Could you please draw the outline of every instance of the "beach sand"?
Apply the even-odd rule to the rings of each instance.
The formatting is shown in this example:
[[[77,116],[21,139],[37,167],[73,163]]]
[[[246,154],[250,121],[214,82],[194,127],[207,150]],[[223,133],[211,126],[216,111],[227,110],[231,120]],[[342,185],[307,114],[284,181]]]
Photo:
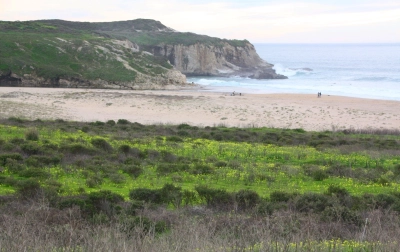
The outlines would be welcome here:
[[[102,121],[123,119],[144,124],[176,124],[185,123],[195,126],[214,126],[255,127],[300,128],[319,131],[327,130],[358,129],[400,129],[400,101],[366,99],[323,95],[320,99],[316,95],[300,94],[247,94],[232,96],[228,93],[210,92],[200,88],[196,88],[185,90],[157,90],[139,91],[117,90],[27,88],[0,87],[0,118],[18,117],[29,119],[59,119],[79,121]]]

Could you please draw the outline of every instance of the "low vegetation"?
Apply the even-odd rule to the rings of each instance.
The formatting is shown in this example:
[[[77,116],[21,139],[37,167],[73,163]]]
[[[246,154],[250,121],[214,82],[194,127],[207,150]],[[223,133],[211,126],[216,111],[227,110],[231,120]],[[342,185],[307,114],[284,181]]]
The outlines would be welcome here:
[[[400,132],[383,130],[365,131],[307,132],[301,129],[198,127],[186,124],[174,125],[144,125],[123,119],[104,122],[29,121],[18,118],[10,118],[0,122],[0,232],[0,250],[20,250],[27,247],[42,251],[107,251],[111,250],[126,251],[273,251],[394,251],[400,249],[396,239],[400,233],[399,213],[400,209]]]

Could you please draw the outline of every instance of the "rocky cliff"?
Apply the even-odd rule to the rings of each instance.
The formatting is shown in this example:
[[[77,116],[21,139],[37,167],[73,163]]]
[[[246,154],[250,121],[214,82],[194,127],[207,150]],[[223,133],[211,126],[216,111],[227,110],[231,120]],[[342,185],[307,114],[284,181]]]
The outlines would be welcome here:
[[[283,79],[288,77],[278,74],[272,69],[273,65],[266,62],[260,58],[252,44],[247,42],[242,46],[236,46],[232,45],[227,42],[223,42],[222,45],[209,45],[202,43],[196,43],[191,45],[175,44],[177,45],[166,44],[162,44],[146,49],[156,56],[165,56],[179,71],[188,76],[230,76],[234,75],[259,79]]]

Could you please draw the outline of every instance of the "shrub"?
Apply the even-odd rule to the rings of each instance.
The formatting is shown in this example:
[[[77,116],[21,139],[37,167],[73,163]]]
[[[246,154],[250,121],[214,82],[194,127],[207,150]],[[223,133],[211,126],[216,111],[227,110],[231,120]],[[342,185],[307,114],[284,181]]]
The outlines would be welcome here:
[[[146,217],[138,216],[134,216],[136,217],[124,218],[121,223],[122,231],[129,236],[136,235],[144,236],[150,234],[161,234],[164,232],[168,230],[168,228],[165,222],[163,221],[158,221],[156,222],[152,221]]]
[[[127,166],[123,166],[122,171],[126,173],[135,178],[139,177],[142,174],[143,170],[140,166],[136,165],[125,165]]]
[[[155,160],[159,158],[160,158],[161,154],[156,150],[152,150],[150,149],[146,151],[146,154],[147,158],[152,159],[150,160]]]
[[[296,197],[297,195],[297,194],[281,191],[275,191],[270,194],[270,201],[273,202],[287,202],[292,199]]]
[[[182,193],[182,198],[184,205],[187,205],[185,206],[192,204],[197,201],[197,196],[195,192],[187,190],[184,190]]]
[[[117,184],[121,184],[125,182],[126,181],[126,177],[122,174],[118,173],[114,173],[110,175],[109,174],[109,178],[111,182]]]
[[[326,207],[331,206],[332,206],[332,203],[329,197],[325,195],[321,194],[313,193],[307,193],[305,194],[297,197],[296,199],[295,206],[298,211],[303,212],[317,212],[319,213],[323,211]]]
[[[5,167],[7,168],[10,173],[17,173],[25,169],[24,165],[20,164],[17,160],[9,158],[7,158],[5,163]]]
[[[198,193],[199,197],[205,201],[209,207],[214,207],[220,209],[227,209],[232,208],[233,203],[234,199],[233,195],[225,190],[221,189],[215,189],[209,188],[206,186],[196,186],[195,189]]]
[[[128,145],[124,144],[120,146],[119,146],[118,150],[126,155],[128,155],[131,149],[132,148]]]
[[[179,130],[184,129],[191,129],[192,128],[189,124],[183,123],[181,125],[180,123],[177,127],[177,129],[181,129]]]
[[[38,195],[41,191],[41,187],[39,181],[33,178],[28,178],[30,179],[21,180],[17,182],[15,186],[17,187],[17,192],[21,197],[26,198],[33,198]]]
[[[57,205],[61,209],[70,208],[76,206],[78,206],[81,210],[86,211],[92,208],[92,207],[85,196],[74,196],[70,197],[65,197],[61,199],[60,200]]]
[[[216,162],[215,162],[214,166],[219,168],[222,167],[226,167],[228,165],[227,162],[223,161],[218,161]]]
[[[327,195],[332,196],[334,195],[340,198],[344,197],[349,196],[349,192],[347,191],[348,190],[339,186],[334,185],[330,185],[327,190],[326,193]]]
[[[182,201],[182,194],[181,187],[175,186],[172,184],[166,183],[161,190],[160,189],[162,200],[163,202],[168,204],[171,203],[176,208],[180,206]]]
[[[155,190],[144,188],[138,188],[130,191],[129,196],[130,199],[133,200],[143,201],[144,202],[158,204],[162,204],[163,202],[162,194],[161,194],[160,190]]]
[[[183,139],[177,136],[168,136],[167,138],[166,136],[166,141],[175,142],[183,142]]]
[[[272,215],[273,211],[275,210],[274,203],[268,202],[264,200],[257,205],[257,209],[256,209],[258,214],[265,215]]]
[[[214,170],[211,166],[203,164],[195,164],[193,168],[190,169],[190,173],[195,174],[211,174],[215,171]]]
[[[0,165],[5,166],[8,161],[13,160],[18,161],[22,161],[23,159],[21,154],[17,153],[10,153],[8,154],[0,154]]]
[[[254,208],[258,203],[259,203],[260,199],[259,195],[255,192],[251,190],[241,190],[237,192],[235,196],[239,211],[240,210],[246,210]]]
[[[330,176],[326,173],[327,172],[321,169],[314,171],[311,176],[312,176],[312,178],[316,181],[323,181],[323,180],[328,178]]]
[[[352,173],[352,169],[350,167],[342,165],[332,165],[326,170],[327,174],[334,176],[341,177],[351,177],[353,172]]]
[[[41,169],[37,168],[31,168],[23,170],[18,173],[21,177],[25,177],[30,178],[32,177],[44,179],[48,178],[52,175],[51,174]]]
[[[165,174],[177,172],[183,171],[188,168],[189,168],[189,166],[185,164],[172,164],[166,163],[168,164],[162,163],[158,165],[157,166],[157,172],[161,174]]]
[[[113,120],[109,120],[105,123],[110,126],[113,126],[117,123]]]
[[[361,216],[356,212],[346,207],[342,206],[328,206],[321,214],[321,218],[326,221],[331,222],[343,221],[344,222],[348,224],[352,224],[357,226],[361,226],[363,222]]]
[[[101,126],[105,125],[105,123],[101,121],[97,121],[89,123],[90,125],[97,126]]]
[[[59,164],[61,162],[61,158],[57,156],[48,156],[36,155],[32,155],[25,160],[25,164],[28,166],[37,167],[42,167],[46,166],[55,165]]]
[[[38,141],[39,139],[39,133],[37,129],[35,128],[30,128],[25,131],[25,139],[29,141]]]
[[[86,185],[90,188],[94,188],[102,184],[103,180],[103,179],[100,175],[97,174],[89,176],[86,180]]]
[[[397,203],[399,203],[400,201],[398,198],[393,195],[389,194],[379,194],[375,196],[376,204],[376,206],[374,207],[379,208],[387,209],[389,208]]]
[[[29,142],[21,145],[21,148],[26,154],[31,155],[36,155],[41,153],[41,148],[37,143],[33,142]]]
[[[162,160],[165,162],[170,162],[168,163],[176,162],[177,158],[178,159],[176,155],[172,153],[166,151],[162,151]]]
[[[94,138],[91,140],[91,144],[97,148],[101,149],[105,151],[112,151],[113,148],[112,147],[105,139],[101,138]]]
[[[130,123],[128,120],[124,119],[119,119],[117,122],[117,124],[122,125],[126,125]]]

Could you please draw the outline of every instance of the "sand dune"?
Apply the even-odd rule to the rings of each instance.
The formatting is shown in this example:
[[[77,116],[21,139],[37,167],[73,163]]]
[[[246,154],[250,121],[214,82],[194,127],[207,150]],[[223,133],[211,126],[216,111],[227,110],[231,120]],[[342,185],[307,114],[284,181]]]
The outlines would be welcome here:
[[[12,116],[30,119],[59,119],[81,121],[100,121],[124,119],[145,124],[173,124],[186,123],[199,126],[209,126],[220,125],[242,127],[261,127],[300,128],[317,131],[348,128],[363,129],[369,128],[378,129],[400,129],[400,102],[335,96],[323,96],[319,99],[316,95],[294,94],[245,94],[241,96],[232,96],[228,93],[209,92],[200,88],[185,90],[134,91],[122,90],[64,89],[0,87],[0,118],[7,118]]]

